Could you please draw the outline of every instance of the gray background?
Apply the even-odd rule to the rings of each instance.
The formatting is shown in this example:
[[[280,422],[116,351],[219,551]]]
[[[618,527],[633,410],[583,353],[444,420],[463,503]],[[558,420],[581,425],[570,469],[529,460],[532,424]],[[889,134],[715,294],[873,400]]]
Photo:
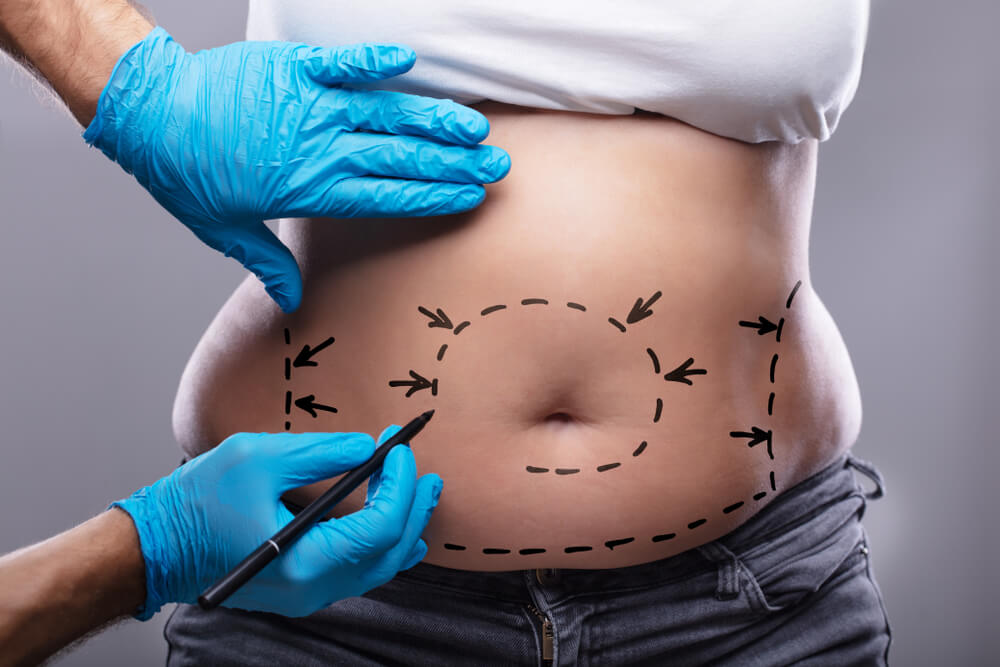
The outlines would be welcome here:
[[[993,32],[1000,19],[998,5],[970,1],[875,0],[860,92],[833,139],[821,146],[811,253],[813,281],[848,342],[862,389],[865,421],[854,453],[874,461],[888,477],[889,496],[870,505],[866,518],[877,575],[886,598],[894,634],[893,663],[901,665],[983,665],[1000,652],[993,596],[997,594],[997,524],[993,490],[1000,456],[993,424],[1000,357],[988,343],[998,332],[996,189],[1000,97]],[[104,509],[105,504],[168,472],[181,458],[170,433],[171,403],[183,365],[210,319],[243,275],[239,266],[204,247],[115,165],[80,140],[80,129],[58,106],[38,99],[24,77],[5,64],[0,73],[0,198],[3,238],[0,248],[0,282],[4,287],[0,351],[0,421],[5,427],[0,465],[0,552],[50,536]],[[158,21],[191,51],[242,39],[246,7],[235,2],[149,1]],[[59,665],[130,665],[163,663],[162,614],[149,623],[126,622],[56,661]]]

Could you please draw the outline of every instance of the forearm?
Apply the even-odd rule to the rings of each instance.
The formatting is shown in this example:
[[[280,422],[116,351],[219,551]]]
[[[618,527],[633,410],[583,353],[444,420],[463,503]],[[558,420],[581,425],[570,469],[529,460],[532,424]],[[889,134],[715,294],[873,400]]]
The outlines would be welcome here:
[[[18,59],[27,61],[42,75],[65,102],[76,119],[85,127],[95,116],[98,99],[119,57],[131,46],[145,37],[153,26],[128,0],[0,0],[0,47]]]
[[[0,665],[36,664],[80,637],[114,619],[134,612],[145,601],[145,582],[144,565],[138,537],[131,519],[125,512],[113,509],[48,540],[0,558]]]

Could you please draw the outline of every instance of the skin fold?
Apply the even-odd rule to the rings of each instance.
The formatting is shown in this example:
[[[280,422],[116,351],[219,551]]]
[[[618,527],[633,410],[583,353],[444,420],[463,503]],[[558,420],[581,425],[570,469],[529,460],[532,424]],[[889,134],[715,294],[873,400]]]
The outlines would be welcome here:
[[[433,407],[435,419],[412,444],[419,473],[436,472],[445,481],[440,502],[423,536],[430,550],[423,562],[466,570],[622,567],[665,558],[722,536],[746,521],[780,493],[825,466],[854,443],[860,428],[861,408],[858,386],[844,342],[809,278],[808,244],[818,142],[748,144],[707,133],[660,114],[613,116],[532,109],[487,102],[475,105],[491,122],[489,142],[510,152],[513,168],[504,180],[487,186],[487,201],[473,212],[433,218],[282,221],[279,234],[301,265],[306,289],[301,310],[283,315],[252,277],[240,286],[211,323],[182,376],[174,411],[175,434],[187,455],[196,455],[237,431],[363,431],[375,434]],[[334,517],[356,511],[364,504],[364,486],[335,508]],[[326,486],[315,485],[290,493],[288,499],[304,505]]]

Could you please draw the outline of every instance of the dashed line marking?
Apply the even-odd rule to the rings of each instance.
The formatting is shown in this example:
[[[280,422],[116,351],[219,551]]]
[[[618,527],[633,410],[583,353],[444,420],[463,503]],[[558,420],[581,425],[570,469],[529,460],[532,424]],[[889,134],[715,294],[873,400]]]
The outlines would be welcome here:
[[[728,506],[723,509],[723,513],[727,514],[732,512],[744,505],[744,501],[739,501]]]
[[[647,348],[646,350],[648,354],[651,358],[653,363],[655,375],[660,373],[660,366],[659,361],[655,353],[651,348]]]
[[[793,288],[787,300],[786,304],[786,308],[790,308],[793,299],[796,293],[802,284],[800,279]]]

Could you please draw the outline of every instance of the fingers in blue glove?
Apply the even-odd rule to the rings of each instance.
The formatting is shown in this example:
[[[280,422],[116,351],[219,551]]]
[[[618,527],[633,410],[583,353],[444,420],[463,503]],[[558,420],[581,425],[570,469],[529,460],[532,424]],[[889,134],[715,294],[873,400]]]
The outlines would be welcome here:
[[[266,291],[285,313],[294,312],[300,306],[302,295],[302,281],[299,267],[291,252],[262,221],[246,225],[238,236],[228,229],[214,224],[181,218],[181,220],[200,240],[229,257],[233,257],[258,277],[264,285]]]
[[[390,91],[356,91],[360,104],[348,106],[348,116],[356,129],[392,134],[406,134],[428,136],[464,144],[477,144],[489,135],[489,121],[480,113],[451,101]],[[306,73],[312,80],[325,85],[332,85],[380,80],[400,75],[411,69],[416,60],[416,54],[408,47],[396,44],[361,43],[333,49],[314,47],[304,55]],[[378,109],[379,113],[373,114],[372,109]]]
[[[365,508],[370,507],[373,501],[379,486],[381,477],[381,469],[374,472],[370,477],[367,484]],[[385,428],[378,437],[376,443],[376,447],[381,445],[392,436],[401,429],[401,426],[393,424]]]
[[[496,182],[508,174],[511,164],[510,157],[505,150],[493,146],[483,145],[468,147],[443,144],[430,139],[401,136],[393,136],[355,132],[338,137],[337,144],[346,150],[335,159],[339,168],[350,171],[359,176],[375,176],[475,184]]]
[[[354,82],[379,80],[394,77],[411,69],[416,60],[416,54],[412,49],[400,44],[364,42],[335,48],[309,47],[302,54],[306,74],[316,82],[328,85]]]
[[[411,568],[423,559],[428,550],[426,543],[420,538],[426,527],[438,502],[443,483],[440,477],[435,474],[429,474],[421,477],[418,481],[418,486],[411,515],[399,544],[394,553],[387,557],[387,569],[391,571],[390,578],[398,571]],[[408,552],[404,551],[407,546],[413,544]]]
[[[400,445],[393,448],[385,458],[378,485],[370,505],[354,513],[319,525],[327,541],[328,557],[351,563],[356,563],[380,556],[398,544],[401,540],[413,507],[416,489],[416,467],[412,452],[407,446]],[[406,551],[400,555],[400,561],[410,549],[408,544]]]
[[[253,456],[263,457],[270,462],[274,482],[279,493],[334,477],[356,467],[372,457],[376,443],[368,433],[339,433],[286,433],[264,434],[254,444]]]
[[[307,217],[304,211],[311,210],[315,216],[339,218],[367,217],[371,218],[436,216],[457,213],[474,208],[482,203],[485,198],[485,190],[482,186],[372,177],[356,177],[341,180],[325,193],[321,193],[318,201],[302,202],[302,207],[287,215]]]
[[[393,91],[354,89],[345,104],[344,91],[321,102],[342,122],[353,129],[381,133],[430,137],[462,145],[476,145],[487,138],[490,128],[487,118],[478,111],[449,100],[416,95]]]

